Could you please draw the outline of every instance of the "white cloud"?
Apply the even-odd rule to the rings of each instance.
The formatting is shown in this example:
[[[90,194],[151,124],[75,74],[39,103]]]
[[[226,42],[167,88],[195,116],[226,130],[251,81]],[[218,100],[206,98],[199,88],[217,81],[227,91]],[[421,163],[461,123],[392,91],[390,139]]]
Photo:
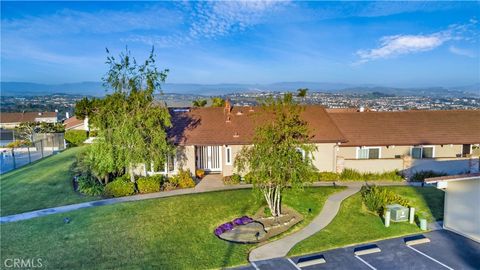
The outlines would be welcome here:
[[[459,48],[453,45],[449,47],[449,51],[454,54],[462,56],[470,57],[471,58],[475,58],[477,55],[473,51],[466,49]]]
[[[152,45],[163,47],[177,46],[194,40],[205,39],[213,39],[231,34],[237,32],[246,30],[248,28],[263,22],[268,15],[273,14],[280,8],[289,4],[289,1],[278,1],[265,0],[261,1],[227,1],[183,2],[179,4],[179,9],[188,14],[185,18],[184,24],[188,26],[186,32],[180,32],[170,35],[153,35],[133,35],[124,40],[131,41],[141,42]]]
[[[75,10],[67,9],[60,10],[51,15],[39,16],[29,16],[21,18],[9,19],[2,19],[2,31],[7,31],[16,35],[37,36],[52,36],[60,34],[95,33],[99,34],[124,32],[136,30],[143,30],[162,29],[167,28],[178,22],[179,14],[168,10],[156,7],[152,7],[139,11],[113,11],[103,10],[95,12],[84,12]]]
[[[472,19],[468,24],[459,25],[457,24],[449,26],[447,30],[442,31],[426,35],[422,34],[416,35],[399,35],[385,36],[381,38],[379,47],[366,50],[357,50],[356,55],[360,58],[354,65],[362,64],[371,61],[381,59],[386,59],[402,55],[410,54],[428,51],[432,50],[440,46],[449,41],[471,40],[473,36],[477,35],[477,31],[472,31],[471,28],[476,25],[477,21]]]

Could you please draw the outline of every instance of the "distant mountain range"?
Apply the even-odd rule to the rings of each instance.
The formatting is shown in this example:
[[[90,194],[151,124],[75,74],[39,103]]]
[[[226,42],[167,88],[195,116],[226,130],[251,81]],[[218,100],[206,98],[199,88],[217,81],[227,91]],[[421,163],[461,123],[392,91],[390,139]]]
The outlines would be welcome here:
[[[209,96],[216,95],[225,95],[231,93],[258,92],[273,91],[294,91],[299,88],[308,88],[310,91],[319,92],[347,93],[352,94],[362,94],[376,92],[384,93],[389,95],[404,96],[408,95],[419,96],[444,97],[480,97],[480,83],[472,85],[455,87],[398,88],[364,84],[365,85],[356,85],[339,83],[317,82],[300,82],[281,82],[269,84],[199,84],[167,83],[162,86],[164,93],[192,94]],[[44,95],[58,93],[87,95],[94,96],[103,96],[106,92],[101,82],[88,82],[57,84],[53,85],[22,82],[1,82],[1,96]]]

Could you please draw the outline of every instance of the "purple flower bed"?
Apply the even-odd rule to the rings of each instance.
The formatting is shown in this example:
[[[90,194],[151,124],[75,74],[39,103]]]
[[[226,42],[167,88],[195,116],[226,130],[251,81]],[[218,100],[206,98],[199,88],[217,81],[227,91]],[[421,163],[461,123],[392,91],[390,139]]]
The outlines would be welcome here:
[[[247,216],[242,216],[244,217],[234,219],[233,222],[228,222],[223,224],[219,226],[214,230],[214,234],[217,236],[221,235],[222,234],[227,231],[231,230],[236,226],[244,225],[250,223],[254,221],[253,219]]]

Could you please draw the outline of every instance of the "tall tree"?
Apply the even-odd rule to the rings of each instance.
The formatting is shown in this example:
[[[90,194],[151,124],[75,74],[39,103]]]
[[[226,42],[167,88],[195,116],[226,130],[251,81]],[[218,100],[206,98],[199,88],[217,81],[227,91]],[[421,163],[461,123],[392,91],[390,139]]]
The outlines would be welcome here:
[[[98,139],[94,141],[91,150],[96,154],[92,157],[96,163],[97,175],[101,175],[107,181],[110,176],[120,175],[128,171],[130,172],[131,181],[135,182],[134,169],[138,164],[165,164],[167,155],[173,152],[173,148],[167,140],[167,129],[171,126],[170,115],[166,106],[154,102],[154,94],[161,91],[160,84],[164,82],[167,76],[168,70],[158,70],[155,64],[155,57],[153,49],[148,58],[142,65],[137,63],[128,50],[120,55],[118,60],[109,54],[107,58],[107,63],[110,69],[103,79],[105,86],[114,92],[97,102],[93,122],[98,131]]]
[[[300,114],[304,108],[293,102],[293,94],[286,94],[283,98],[278,100],[270,99],[263,104],[263,113],[267,114],[270,120],[264,122],[256,128],[252,146],[248,146],[244,147],[236,158],[235,166],[238,171],[244,173],[248,171],[252,177],[252,182],[255,188],[261,191],[273,216],[281,216],[282,192],[285,188],[290,187],[297,189],[303,187],[305,183],[311,181],[312,175],[315,171],[312,161],[311,154],[316,148],[313,144],[309,144],[309,132],[307,123],[301,119]]]
[[[303,98],[305,98],[307,95],[307,93],[309,89],[307,88],[300,88],[298,89],[297,90],[297,96]]]
[[[205,107],[207,103],[207,100],[205,99],[199,99],[192,101],[192,105],[195,107]]]
[[[211,107],[221,107],[225,106],[225,100],[220,97],[212,97],[211,99],[212,103]]]

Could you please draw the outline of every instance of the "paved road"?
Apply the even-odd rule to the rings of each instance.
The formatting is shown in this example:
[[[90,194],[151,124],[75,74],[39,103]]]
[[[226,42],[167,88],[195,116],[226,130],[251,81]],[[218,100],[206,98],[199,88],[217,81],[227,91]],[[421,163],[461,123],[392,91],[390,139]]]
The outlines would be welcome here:
[[[334,219],[338,212],[342,201],[360,190],[362,183],[356,183],[356,185],[349,185],[347,189],[341,192],[332,194],[326,201],[319,215],[314,218],[311,223],[299,231],[280,239],[261,246],[251,251],[249,255],[249,261],[257,261],[283,257],[287,255],[291,248],[303,240],[313,235],[321,230],[329,224]]]

